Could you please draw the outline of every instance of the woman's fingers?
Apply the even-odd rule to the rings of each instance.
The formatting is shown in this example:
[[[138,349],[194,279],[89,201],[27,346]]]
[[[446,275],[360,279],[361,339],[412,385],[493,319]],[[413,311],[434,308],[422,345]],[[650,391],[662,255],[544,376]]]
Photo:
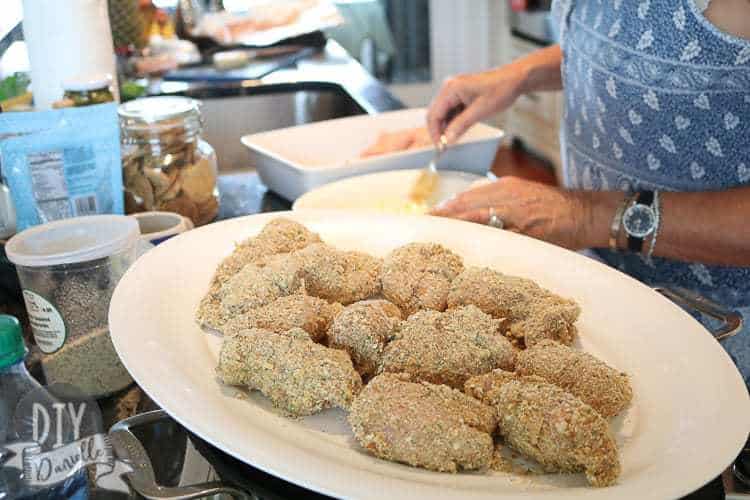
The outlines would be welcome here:
[[[447,126],[444,133],[449,144],[452,144],[460,138],[470,127],[491,114],[493,110],[487,107],[485,100],[481,97],[476,99],[453,119]]]
[[[490,217],[490,208],[484,207],[452,215],[452,218],[485,225],[488,225]],[[521,231],[515,226],[513,222],[508,216],[503,214],[503,209],[500,207],[494,207],[495,215],[503,221],[503,229],[518,233]]]
[[[455,77],[446,81],[442,86],[430,105],[427,115],[427,126],[430,136],[436,145],[439,141],[440,135],[444,133],[449,118],[452,112],[457,108],[469,105],[470,95],[465,77]]]
[[[482,204],[472,202],[470,198],[468,198],[462,194],[447,200],[433,208],[430,213],[433,215],[453,217],[460,213],[463,213],[482,206]]]
[[[451,217],[465,221],[472,222],[482,224],[486,224],[489,220],[489,208],[485,207],[457,213]]]
[[[453,216],[458,213],[465,212],[466,210],[463,205],[463,202],[459,198],[459,196],[455,196],[455,197],[448,199],[437,205],[430,210],[430,215],[442,216],[446,217]]]
[[[511,196],[504,187],[502,179],[460,193],[454,197],[447,200],[430,210],[432,215],[447,216],[453,216],[458,213],[467,212],[476,209],[500,204],[504,200],[506,200]]]

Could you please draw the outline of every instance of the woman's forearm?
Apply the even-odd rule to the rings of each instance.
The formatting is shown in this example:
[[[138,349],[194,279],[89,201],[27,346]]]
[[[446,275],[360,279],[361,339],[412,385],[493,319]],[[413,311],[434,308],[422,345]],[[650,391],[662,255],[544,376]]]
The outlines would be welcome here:
[[[750,187],[716,192],[661,192],[661,224],[653,255],[675,259],[721,265],[750,266],[750,223],[747,218],[750,213]],[[588,192],[579,194],[587,215],[583,232],[584,246],[604,249],[608,246],[609,230],[616,209],[622,203],[624,195],[619,192]],[[621,233],[620,248],[624,247],[624,237]]]
[[[562,78],[561,74],[562,52],[559,45],[554,45],[534,52],[511,63],[525,74],[524,83],[521,93],[525,93],[541,91],[556,91],[562,89]]]

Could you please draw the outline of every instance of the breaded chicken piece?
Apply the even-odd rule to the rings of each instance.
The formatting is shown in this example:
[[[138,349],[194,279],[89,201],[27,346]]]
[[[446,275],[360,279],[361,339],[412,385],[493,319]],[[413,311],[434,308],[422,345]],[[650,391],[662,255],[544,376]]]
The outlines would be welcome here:
[[[472,304],[494,317],[505,319],[509,326],[507,334],[519,346],[530,346],[544,339],[549,338],[570,345],[574,339],[576,332],[574,324],[580,313],[580,307],[573,301],[559,296],[541,287],[531,280],[508,275],[486,268],[471,267],[463,271],[452,283],[447,300],[448,307],[455,307]]]
[[[396,306],[386,300],[370,300],[355,303],[346,307],[333,321],[327,335],[329,347],[345,350],[350,356],[356,369],[364,379],[372,378],[380,364],[386,344],[390,340],[401,321],[401,312]]]
[[[362,386],[361,378],[354,369],[348,355],[343,351],[328,348],[312,341],[307,333],[300,329],[294,329],[284,333],[277,333],[253,328],[224,338],[219,358],[217,373],[220,380],[227,385],[247,386],[250,390],[258,390],[270,399],[275,406],[294,416],[309,415],[330,407],[348,408]]]
[[[530,348],[519,353],[516,364],[516,372],[521,375],[532,375],[537,376],[571,393],[592,407],[605,417],[615,416],[629,405],[633,394],[627,375],[614,369],[588,353],[577,351],[552,340],[543,340]]]
[[[342,306],[337,303],[330,304],[325,300],[302,293],[294,293],[294,294],[278,298],[269,304],[250,310],[241,315],[232,318],[220,328],[223,335],[235,335],[241,331],[256,328],[282,333],[293,328],[299,328],[307,332],[314,341],[320,342],[325,338],[326,332],[334,319],[342,310]]]
[[[317,233],[313,233],[301,224],[286,218],[280,217],[269,221],[257,236],[239,244],[235,250],[218,268],[217,274],[224,274],[233,275],[249,263],[254,262],[260,258],[276,254],[289,253],[322,241]]]
[[[506,443],[524,455],[537,461],[548,471],[584,472],[589,483],[595,486],[608,486],[614,484],[621,472],[617,448],[606,420],[594,409],[570,393],[537,377],[524,377],[500,370],[469,379],[464,387],[466,393],[494,407],[498,418],[498,432],[504,439]]]
[[[441,311],[446,310],[446,300],[451,282],[464,268],[462,258],[441,245],[433,243],[410,243],[394,250],[384,259],[382,277],[383,295],[401,309],[407,317],[420,309],[431,309]]]
[[[223,286],[219,293],[220,304],[217,312],[204,324],[218,330],[231,318],[244,314],[253,309],[270,304],[279,298],[304,291],[301,270],[294,260],[285,255],[271,256],[264,267],[253,263],[246,265],[241,271],[230,278]]]
[[[375,296],[381,292],[379,276],[381,267],[381,260],[362,252],[350,251],[343,251],[322,243],[310,245],[292,254],[301,267],[306,289],[309,294],[333,302],[338,302],[345,305]]]
[[[393,339],[385,348],[380,371],[396,373],[400,372],[409,373],[415,379],[462,389],[466,380],[472,376],[488,372],[495,368],[514,369],[516,350],[500,332],[500,322],[472,305],[443,312],[425,310],[417,312],[401,323]]]
[[[208,292],[201,302],[196,315],[198,323],[206,326],[217,323],[217,317],[220,313],[221,289],[226,282],[248,264],[256,263],[262,266],[265,258],[277,254],[288,253],[321,241],[319,235],[310,231],[302,225],[296,222],[279,216],[266,224],[258,235],[238,244],[232,254],[225,258],[218,267],[210,283]]]
[[[518,344],[528,348],[543,340],[553,340],[568,345],[572,344],[577,334],[576,322],[580,314],[580,309],[578,305],[565,299],[559,298],[551,298],[538,304],[538,309],[531,313],[526,319],[510,323],[506,334]]]
[[[496,424],[493,410],[475,399],[447,386],[411,382],[406,374],[382,374],[375,377],[362,391],[351,406],[349,420],[355,437],[361,446],[377,457],[437,471],[450,472],[488,468],[493,454],[493,441],[491,436]]]

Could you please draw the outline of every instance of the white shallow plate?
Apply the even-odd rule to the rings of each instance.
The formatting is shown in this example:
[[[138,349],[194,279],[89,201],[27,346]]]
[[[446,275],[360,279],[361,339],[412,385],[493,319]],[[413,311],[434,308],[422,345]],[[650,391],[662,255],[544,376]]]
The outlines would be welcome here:
[[[403,209],[409,201],[410,190],[420,175],[422,169],[388,171],[358,176],[334,182],[308,192],[297,199],[293,205],[293,210],[317,209],[327,209],[373,211],[385,213],[404,213]],[[434,198],[439,202],[470,188],[473,184],[490,180],[486,177],[459,171],[441,171],[439,186]]]
[[[269,188],[290,200],[294,200],[307,191],[342,178],[387,170],[425,168],[435,152],[431,146],[365,158],[359,158],[360,153],[375,142],[380,133],[424,126],[426,109],[418,108],[371,115],[363,115],[324,121],[244,136],[241,141],[250,150],[251,160],[250,164],[256,168],[262,180]],[[491,166],[504,133],[498,129],[481,123],[475,125],[464,134],[456,145],[450,147],[440,159],[439,169],[460,170],[485,175]]]
[[[220,339],[204,332],[192,321],[195,310],[219,261],[232,251],[234,243],[255,234],[278,213],[252,216],[210,225],[174,237],[141,257],[121,280],[112,298],[109,324],[117,351],[138,384],[176,420],[205,440],[237,458],[284,479],[330,495],[353,498],[563,498],[654,499],[675,498],[693,491],[718,475],[732,461],[745,442],[750,428],[750,399],[740,375],[720,345],[694,319],[660,295],[632,279],[589,258],[512,233],[463,222],[422,216],[373,215],[323,211],[302,211],[282,214],[301,222],[339,248],[363,250],[380,256],[410,241],[439,241],[463,256],[468,264],[487,266],[533,279],[554,291],[576,299],[582,305],[579,346],[631,375],[635,396],[633,406],[611,425],[620,446],[623,469],[618,485],[603,489],[588,488],[582,475],[553,475],[520,477],[504,474],[439,474],[377,459],[360,450],[350,435],[342,410],[330,410],[315,416],[294,420],[277,415],[261,395],[239,398],[235,390],[222,387],[214,377]]]

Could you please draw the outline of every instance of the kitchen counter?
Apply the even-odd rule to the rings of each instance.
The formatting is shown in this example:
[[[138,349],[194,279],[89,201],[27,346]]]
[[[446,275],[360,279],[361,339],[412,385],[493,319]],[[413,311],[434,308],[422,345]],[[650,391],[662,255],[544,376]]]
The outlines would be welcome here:
[[[263,74],[263,70],[256,75],[251,72],[244,73],[224,72],[224,79],[207,65],[203,70],[205,78],[202,82],[198,76],[193,76],[190,81],[176,81],[172,79],[156,79],[148,82],[148,95],[183,95],[199,99],[210,98],[248,96],[305,91],[329,91],[343,93],[350,96],[363,113],[371,114],[403,108],[403,104],[389,91],[386,86],[371,75],[336,42],[329,39],[323,47],[305,52],[306,56],[298,59],[289,59],[282,55],[278,60],[283,67],[277,67],[267,74]],[[195,70],[193,75],[200,75],[199,70]]]

